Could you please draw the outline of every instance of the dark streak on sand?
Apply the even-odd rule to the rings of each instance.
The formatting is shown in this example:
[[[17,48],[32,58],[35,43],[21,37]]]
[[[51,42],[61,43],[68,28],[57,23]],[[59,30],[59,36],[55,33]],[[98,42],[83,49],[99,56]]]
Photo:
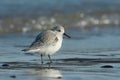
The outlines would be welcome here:
[[[12,78],[16,78],[16,76],[14,75],[9,76]]]
[[[88,61],[86,62],[91,62],[104,63],[120,63],[120,58],[108,58],[110,59],[104,58],[98,58],[94,59],[82,58],[69,58],[65,59],[61,59],[61,61],[63,61],[67,62],[72,61],[77,62],[75,61],[79,62],[83,62]]]
[[[81,66],[94,65],[101,63],[120,63],[120,59],[118,58],[112,59],[114,58],[110,59],[111,58],[107,59],[105,58],[99,59],[95,59],[81,58],[65,58],[67,59],[62,59],[52,60],[54,61],[52,65],[51,63],[52,67],[50,68],[58,68],[55,66],[61,65],[65,66],[66,65],[76,65],[77,67],[77,65]],[[49,64],[46,64],[42,65],[38,63],[37,65],[37,63],[27,62],[0,62],[1,65],[2,63],[2,66],[0,66],[0,69],[9,69],[24,68],[44,68],[42,67],[46,68],[50,66],[45,66]],[[112,68],[112,66],[101,66],[101,68],[105,68],[109,67]]]

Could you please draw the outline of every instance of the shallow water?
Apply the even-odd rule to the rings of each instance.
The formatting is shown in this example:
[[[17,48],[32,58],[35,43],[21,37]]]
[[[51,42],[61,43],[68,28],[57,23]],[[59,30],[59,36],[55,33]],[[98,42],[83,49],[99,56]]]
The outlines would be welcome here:
[[[45,61],[43,65],[41,65],[40,56],[36,54],[25,53],[21,51],[24,48],[29,45],[34,39],[39,32],[20,33],[0,35],[0,79],[9,80],[36,80],[97,80],[103,80],[107,79],[112,80],[119,80],[120,78],[120,64],[119,66],[120,60],[120,29],[118,28],[106,28],[104,29],[93,29],[86,31],[82,31],[78,29],[69,29],[65,31],[73,38],[69,39],[65,37],[64,38],[63,45],[59,52],[58,52],[52,56],[53,62],[51,65],[47,64],[49,61],[47,57],[44,57],[44,61]],[[107,67],[102,67],[106,65]]]

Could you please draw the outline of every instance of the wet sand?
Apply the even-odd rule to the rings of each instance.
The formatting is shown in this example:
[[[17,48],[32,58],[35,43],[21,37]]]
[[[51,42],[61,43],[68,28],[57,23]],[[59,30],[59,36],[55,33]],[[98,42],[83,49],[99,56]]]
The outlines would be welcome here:
[[[119,80],[120,76],[119,73],[120,69],[119,62],[120,64],[120,59],[116,60],[118,59],[113,60],[115,59],[110,60],[112,59],[78,59],[74,58],[72,59],[60,59],[56,61],[56,60],[50,65],[45,63],[45,64],[40,65],[42,64],[31,62],[1,62],[0,65],[1,65],[0,70],[0,78],[6,80],[13,80],[11,79],[20,80],[38,80],[74,80],[89,80],[87,79],[91,80],[95,79],[99,80],[103,79],[103,80],[107,79],[112,80],[114,79]],[[108,67],[103,67],[103,66],[107,66]],[[7,65],[7,66],[4,65],[8,64]],[[97,79],[98,78],[100,79]]]

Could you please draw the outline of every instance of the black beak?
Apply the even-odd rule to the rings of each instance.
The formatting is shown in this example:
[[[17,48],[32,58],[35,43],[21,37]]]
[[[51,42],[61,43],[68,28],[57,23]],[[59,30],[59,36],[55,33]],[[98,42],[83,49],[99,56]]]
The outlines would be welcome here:
[[[69,38],[72,38],[70,36],[65,33],[64,34],[65,36]]]

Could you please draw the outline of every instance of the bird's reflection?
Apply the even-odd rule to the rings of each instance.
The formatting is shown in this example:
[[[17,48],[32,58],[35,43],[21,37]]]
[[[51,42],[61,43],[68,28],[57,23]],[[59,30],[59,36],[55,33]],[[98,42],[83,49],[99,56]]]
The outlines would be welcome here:
[[[32,70],[32,74],[34,74],[38,76],[40,80],[63,80],[62,75],[58,69],[48,68],[42,68],[40,69],[36,69]]]

